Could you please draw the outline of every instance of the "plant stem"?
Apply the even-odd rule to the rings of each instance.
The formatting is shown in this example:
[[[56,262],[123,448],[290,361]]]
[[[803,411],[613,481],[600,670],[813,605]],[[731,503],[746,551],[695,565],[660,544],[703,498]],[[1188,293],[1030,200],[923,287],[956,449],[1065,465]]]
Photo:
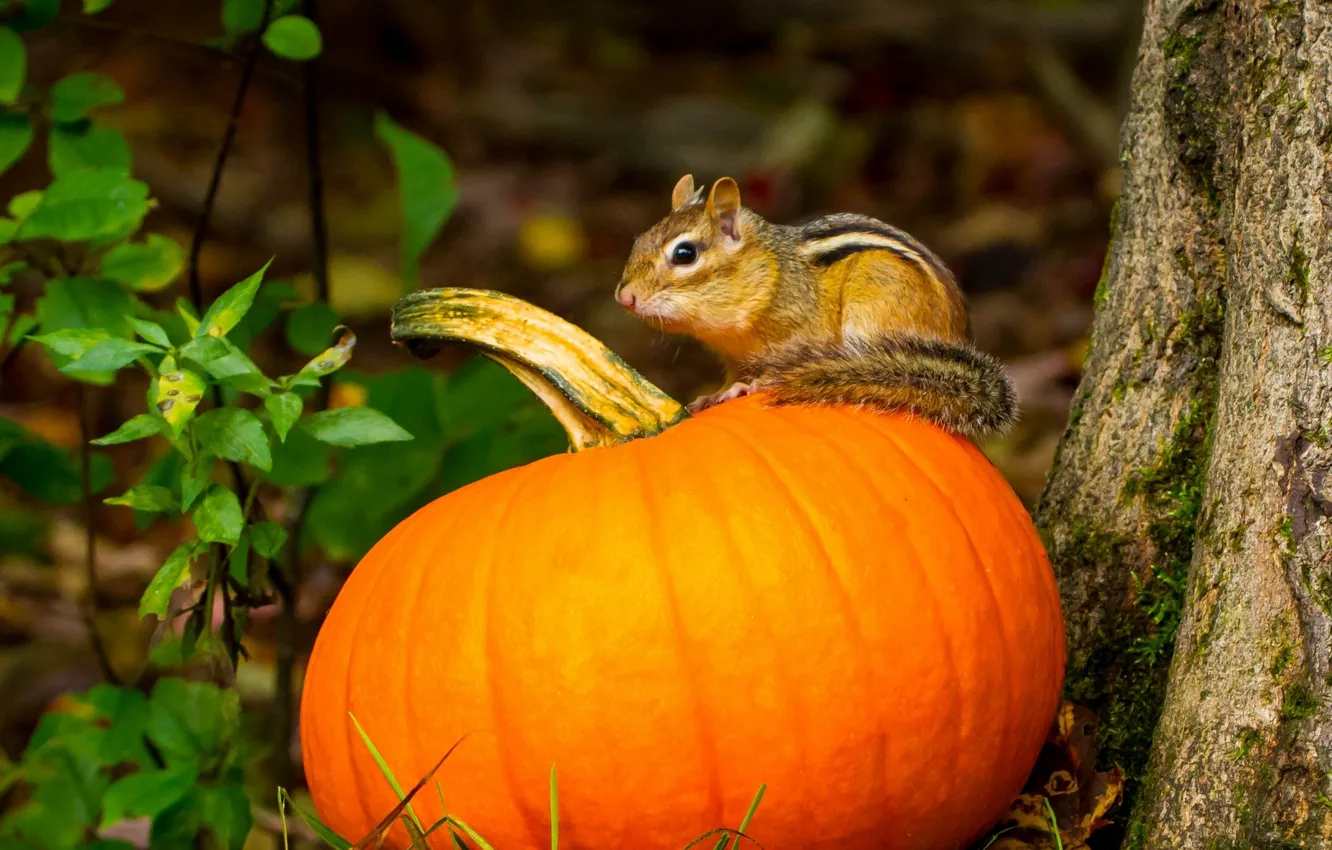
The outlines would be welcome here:
[[[568,433],[572,451],[614,445],[658,433],[688,417],[686,409],[623,362],[615,353],[577,326],[524,301],[498,292],[448,288],[417,291],[397,301],[393,313],[391,338],[420,357],[432,356],[443,344],[466,343],[505,367],[541,399]]]
[[[203,296],[199,270],[200,256],[219,190],[221,177],[238,129],[240,115],[263,48],[257,37],[251,45],[241,70],[241,76],[231,108],[227,125],[214,164],[198,221],[193,236],[189,258],[189,289],[191,301],[198,312],[202,313]],[[258,32],[262,33],[267,27],[271,11],[271,0],[265,0]]]
[[[95,502],[91,484],[92,437],[88,406],[88,392],[84,384],[78,384],[78,413],[80,436],[80,462],[81,492],[84,511],[85,535],[85,566],[86,588],[80,606],[87,630],[92,651],[104,676],[110,684],[119,685],[121,681],[111,662],[96,622],[98,607],[98,572],[96,556]]]
[[[200,272],[200,259],[220,187],[220,181],[238,130],[241,112],[263,50],[261,42],[255,36],[245,57],[226,127],[214,164],[192,240],[188,263],[190,300],[197,314],[203,316],[203,296]],[[210,558],[216,568],[206,593],[207,617],[211,624],[212,610],[211,606],[214,581],[222,583],[223,613],[222,637],[224,646],[234,666],[238,662],[240,649],[231,612],[232,601],[227,584],[226,561],[221,555],[221,548],[214,546]],[[246,479],[239,463],[230,460],[229,465],[236,491],[246,490]],[[272,0],[265,0],[257,33],[264,33],[270,19]],[[210,395],[215,406],[222,407],[221,391],[215,384]],[[258,488],[258,481],[251,483],[252,492]]]

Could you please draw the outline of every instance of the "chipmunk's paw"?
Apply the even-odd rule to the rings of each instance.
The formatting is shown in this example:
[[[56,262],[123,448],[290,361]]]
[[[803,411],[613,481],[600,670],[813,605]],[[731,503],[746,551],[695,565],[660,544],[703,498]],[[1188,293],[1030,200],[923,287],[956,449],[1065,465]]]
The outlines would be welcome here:
[[[736,382],[726,389],[716,393],[700,397],[689,404],[688,409],[691,414],[695,414],[721,403],[748,395],[757,389],[756,384],[752,383]]]

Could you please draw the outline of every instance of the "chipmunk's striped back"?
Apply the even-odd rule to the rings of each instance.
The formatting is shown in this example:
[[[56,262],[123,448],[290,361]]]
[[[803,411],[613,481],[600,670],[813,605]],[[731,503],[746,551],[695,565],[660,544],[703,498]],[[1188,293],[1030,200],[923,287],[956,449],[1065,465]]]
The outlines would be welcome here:
[[[904,231],[871,217],[855,214],[833,214],[796,226],[796,255],[815,271],[819,278],[842,296],[844,330],[854,335],[862,330],[911,327],[946,338],[964,339],[968,332],[964,298],[951,272],[936,254]],[[860,306],[848,308],[853,301]]]
[[[835,214],[822,217],[799,226],[801,241],[799,252],[815,266],[826,267],[856,254],[869,251],[887,251],[907,262],[917,266],[928,275],[948,281],[953,281],[952,275],[940,258],[921,243],[900,229],[868,216],[853,214]]]

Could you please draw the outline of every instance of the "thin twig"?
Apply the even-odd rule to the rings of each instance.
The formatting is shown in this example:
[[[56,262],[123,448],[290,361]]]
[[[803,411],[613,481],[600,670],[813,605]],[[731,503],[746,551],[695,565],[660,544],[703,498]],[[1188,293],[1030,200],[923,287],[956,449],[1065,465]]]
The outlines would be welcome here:
[[[57,24],[112,33],[131,39],[138,38],[152,41],[175,47],[183,48],[192,52],[202,52],[228,62],[231,58],[224,50],[214,46],[199,43],[152,31],[94,18],[87,15],[71,15],[61,17],[56,20]]]
[[[122,36],[125,45],[137,39],[158,43],[164,46],[178,48],[180,53],[192,53],[214,59],[224,64],[233,64],[237,58],[223,46],[196,42],[161,33],[107,21],[94,19],[85,15],[72,15],[58,18],[55,23],[99,31]],[[287,72],[281,67],[269,65],[255,71],[265,78],[293,90],[299,89],[299,81],[296,75]],[[118,45],[112,50],[119,50]]]
[[[223,621],[221,626],[223,643],[234,672],[238,667],[242,649],[239,636],[236,631],[235,622],[232,609],[233,605],[228,578],[229,561],[221,566],[218,584],[221,591],[223,603]]]
[[[229,115],[227,126],[216,157],[200,215],[193,236],[189,258],[189,288],[191,301],[197,311],[201,311],[203,298],[199,270],[201,252],[216,201],[224,168],[238,130],[240,115],[263,48],[259,40],[255,38],[242,66],[241,76]],[[267,27],[271,10],[271,0],[265,0],[258,32],[262,33]]]
[[[88,394],[84,385],[78,384],[78,414],[80,434],[80,465],[81,487],[86,535],[85,569],[86,587],[80,606],[88,633],[90,645],[103,675],[111,684],[120,685],[121,681],[111,662],[96,622],[98,585],[98,570],[96,556],[95,503],[91,483],[92,450],[91,445],[92,436],[87,401]]]
[[[203,297],[200,273],[200,257],[216,202],[222,175],[238,130],[240,115],[263,49],[259,40],[254,38],[246,55],[224,135],[219,147],[192,240],[188,263],[190,300],[197,314],[203,315]],[[229,589],[225,564],[216,547],[212,554],[213,561],[219,565],[220,571],[216,578],[221,585],[223,605],[222,639],[234,668],[240,652],[231,611],[232,601]],[[239,463],[231,460],[228,465],[232,474],[234,485],[238,491],[246,490],[246,479]],[[271,11],[271,0],[264,3],[258,32],[262,33],[267,27]],[[210,393],[215,406],[222,406],[220,389],[214,384]],[[211,622],[211,603],[208,615]],[[258,487],[256,481],[251,487]]]
[[[276,653],[275,678],[278,748],[276,769],[278,784],[282,787],[291,787],[295,777],[290,751],[295,715],[294,672],[299,627],[298,596],[301,582],[300,541],[313,494],[311,488],[303,488],[292,496],[293,510],[291,514],[284,564],[274,563],[272,582],[280,600]],[[312,239],[312,267],[317,299],[323,303],[329,303],[328,242],[320,139],[318,60],[309,60],[303,67],[304,86],[303,93],[306,133],[308,200]],[[329,384],[323,383],[314,401],[315,410],[326,409],[329,401]],[[304,0],[303,11],[306,17],[317,23],[315,0]]]

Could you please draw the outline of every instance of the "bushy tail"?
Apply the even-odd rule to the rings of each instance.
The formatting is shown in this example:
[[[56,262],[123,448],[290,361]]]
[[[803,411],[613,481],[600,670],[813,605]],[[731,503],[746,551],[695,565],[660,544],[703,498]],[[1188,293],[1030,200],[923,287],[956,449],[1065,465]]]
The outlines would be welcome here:
[[[1017,418],[1016,392],[1000,361],[967,344],[904,334],[888,334],[871,341],[818,346],[803,344],[748,363],[743,371],[756,377],[776,404],[834,404],[860,406],[888,412],[906,412],[971,438],[1004,432]]]

